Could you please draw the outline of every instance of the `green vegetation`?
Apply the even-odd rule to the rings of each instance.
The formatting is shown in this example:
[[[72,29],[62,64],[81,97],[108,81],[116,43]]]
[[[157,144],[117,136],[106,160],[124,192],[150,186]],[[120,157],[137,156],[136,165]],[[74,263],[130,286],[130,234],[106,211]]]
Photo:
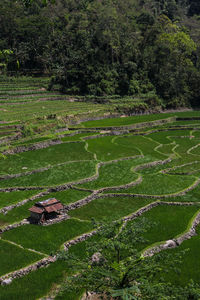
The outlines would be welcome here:
[[[72,161],[79,161],[84,160],[93,159],[93,155],[87,152],[84,147],[86,143],[82,142],[77,143],[66,143],[53,146],[46,148],[33,151],[29,151],[18,154],[10,155],[0,158],[0,162],[1,174],[8,174],[25,172],[39,168],[54,165],[65,162]]]
[[[111,163],[101,166],[99,170],[99,176],[97,179],[90,182],[79,185],[81,187],[89,189],[96,189],[104,187],[109,187],[123,185],[134,181],[138,178],[137,174],[133,172],[134,166],[141,164],[145,162],[144,158],[133,159]]]
[[[57,261],[46,268],[39,269],[21,278],[15,279],[11,285],[3,286],[0,285],[0,300],[7,299],[14,300],[17,298],[23,300],[34,300],[47,294],[50,289],[54,287],[54,283],[57,282],[57,283],[61,282],[64,274],[65,274],[67,266],[65,262],[61,261]]]
[[[127,136],[123,137],[120,137],[115,140],[115,142],[120,148],[123,146],[125,146],[130,150],[134,147],[139,150],[141,154],[146,156],[152,159],[152,160],[156,160],[165,159],[164,155],[161,154],[156,151],[155,149],[158,145],[157,143],[153,141],[149,142],[148,138],[141,136]]]
[[[171,137],[182,136],[189,136],[191,135],[189,130],[174,130],[172,131],[168,131],[152,133],[147,136],[148,137],[154,140],[159,143],[164,144],[168,144],[173,142],[171,141],[173,141]]]
[[[95,127],[106,127],[125,126],[130,125],[138,123],[149,122],[162,119],[166,119],[173,116],[174,115],[169,113],[169,114],[162,115],[164,114],[156,114],[150,115],[138,116],[115,118],[111,118],[94,121],[89,121],[81,123],[82,126],[86,128]]]
[[[129,157],[137,155],[141,155],[141,153],[137,148],[133,148],[131,149],[126,146],[121,145],[120,147],[114,142],[115,138],[112,136],[108,136],[104,137],[101,137],[93,139],[87,141],[88,145],[88,150],[91,152],[96,154],[98,160],[105,161],[107,161],[117,159],[124,157]]]
[[[180,192],[189,187],[195,182],[196,178],[191,176],[180,175],[176,175],[176,179],[173,175],[159,174],[148,174],[150,175],[145,175],[141,184],[140,185],[119,191],[119,192],[126,193],[142,194],[153,195],[160,195],[171,194]]]
[[[60,200],[63,204],[67,204],[78,201],[79,200],[89,195],[90,193],[83,191],[79,191],[70,189],[65,191],[51,193],[43,197],[37,199],[33,201],[28,202],[25,204],[21,206],[15,208],[9,211],[8,211],[6,215],[0,214],[0,225],[5,225],[9,223],[13,223],[18,222],[25,218],[27,218],[30,216],[30,212],[27,210],[32,207],[36,202],[51,198],[52,197],[56,197],[56,199]]]
[[[183,256],[182,257],[182,261],[180,266],[179,267],[179,271],[180,272],[176,273],[170,271],[164,274],[164,273],[161,275],[169,281],[177,285],[179,285],[183,286],[188,283],[191,279],[196,282],[199,283],[200,278],[199,265],[199,261],[198,256],[199,258],[200,237],[199,227],[198,225],[197,235],[192,237],[191,239],[185,241],[177,248],[169,250],[167,251],[173,255],[181,251],[185,251]]]
[[[81,179],[89,177],[95,174],[95,168],[96,164],[92,161],[82,161],[78,162],[74,162],[65,164],[60,166],[56,166],[46,171],[37,173],[30,175],[20,177],[2,181],[0,183],[0,187],[27,186],[44,186],[44,187],[57,185],[74,181],[77,181]]]
[[[161,206],[158,206],[147,212],[143,215],[148,223],[155,224],[147,230],[143,235],[146,242],[137,245],[137,250],[141,250],[150,245],[154,243],[169,240],[181,234],[187,229],[188,225],[190,226],[190,221],[199,210],[200,206],[193,206],[189,207],[183,206],[170,206],[165,205]],[[140,219],[130,222],[131,223],[133,222],[133,224]]]
[[[197,106],[199,102],[199,38],[199,5],[196,0],[184,1],[142,1],[136,0],[100,2],[96,0],[92,1],[77,2],[73,0],[68,1],[38,0],[22,0],[16,3],[5,1],[0,5],[0,10],[3,15],[0,29],[2,36],[0,45],[1,53],[0,61],[2,73],[15,74],[32,74],[36,75],[50,73],[52,77],[49,88],[66,92],[70,95],[85,95],[85,99],[89,102],[107,102],[106,95],[110,96],[110,101],[115,103],[115,111],[128,114],[152,110],[157,112],[164,107],[171,108]],[[31,93],[46,93],[46,91],[34,89],[38,85],[33,81],[29,81],[32,91],[25,90],[25,95]],[[35,104],[32,110],[20,117],[26,119],[34,115]],[[16,79],[11,80],[14,84],[12,93],[17,95]],[[38,103],[40,110],[39,114],[44,115],[42,109],[43,103]],[[45,104],[45,109],[52,111],[51,104]],[[47,88],[47,80],[43,79],[42,83],[43,87]],[[7,80],[4,80],[4,94],[6,91]],[[12,112],[18,120],[20,114]],[[121,96],[123,101],[118,101]],[[54,1],[54,9],[51,8]],[[95,19],[90,17],[96,15]]]
[[[37,191],[18,191],[14,192],[10,192],[6,193],[4,192],[0,192],[0,208],[11,205],[25,199],[29,198],[34,195],[37,194]]]
[[[142,207],[154,201],[151,199],[140,198],[130,197],[105,197],[105,199],[102,195],[102,198],[98,199],[95,200],[86,205],[75,210],[70,211],[69,214],[70,216],[84,220],[90,220],[94,218],[99,221],[112,221],[117,220],[132,213]]]
[[[39,199],[35,199],[37,200],[27,202],[27,203],[21,206],[15,208],[9,211],[8,211],[6,215],[2,214],[0,214],[0,225],[6,225],[10,223],[12,224],[13,223],[21,221],[25,218],[29,217],[30,215],[29,211],[27,210],[30,208],[34,205],[34,203],[39,201]]]
[[[162,154],[166,155],[167,156],[172,156],[170,155],[174,154],[173,149],[175,146],[175,144],[171,143],[173,144],[165,144],[158,147],[160,148],[156,148],[158,149],[156,150]]]
[[[144,299],[154,299],[173,296],[177,299],[199,299],[192,296],[196,290],[195,286],[179,289],[179,285],[185,286],[191,278],[197,283],[199,279],[199,271],[195,269],[198,259],[199,235],[188,240],[172,251],[173,255],[168,257],[165,250],[158,258],[159,262],[154,269],[149,259],[141,262],[140,253],[145,248],[180,235],[191,225],[191,221],[198,212],[200,203],[200,184],[196,185],[200,173],[198,120],[175,121],[175,117],[185,118],[200,117],[200,113],[196,111],[113,118],[118,106],[132,105],[131,101],[135,101],[135,105],[141,105],[141,101],[130,96],[121,98],[116,95],[108,99],[104,97],[80,97],[62,95],[57,91],[47,92],[48,78],[18,77],[1,77],[0,85],[1,120],[6,122],[0,124],[1,146],[0,165],[1,173],[0,188],[20,188],[25,190],[6,192],[0,192],[0,208],[18,203],[42,191],[49,191],[46,195],[11,209],[6,214],[0,213],[0,228],[19,222],[30,216],[29,208],[39,201],[54,197],[66,205],[93,195],[88,190],[107,189],[88,203],[67,212],[69,219],[50,226],[26,225],[1,233],[1,256],[0,263],[1,275],[20,268],[44,257],[33,251],[39,251],[45,255],[54,254],[63,248],[63,243],[93,230],[95,226],[103,225],[106,221],[112,228],[112,222],[121,226],[118,220],[133,213],[156,200],[176,202],[195,202],[192,206],[164,205],[155,207],[144,213],[145,222],[142,215],[121,228],[132,234],[131,244],[127,241],[120,257],[121,261],[118,265],[117,255],[113,254],[114,262],[109,270],[112,282],[120,281],[126,269],[134,260],[130,253],[138,251],[137,262],[145,268],[144,277],[148,279],[145,285],[140,277],[134,277],[136,281],[140,278],[140,290]],[[67,299],[78,300],[85,288],[68,290],[60,294],[60,288],[72,273],[74,269],[69,266],[69,262],[57,261],[48,267],[33,272],[19,279],[14,279],[10,286],[0,286],[0,299],[36,299],[58,293],[55,299]],[[80,266],[98,243],[108,247],[105,255],[109,256],[108,262],[112,261],[112,241],[107,244],[96,235],[82,243],[78,243],[70,248],[69,254],[78,255]],[[20,146],[30,146],[44,141],[54,141],[56,138],[61,144],[51,145],[43,149],[24,151],[14,154],[6,154],[8,150],[17,151]],[[168,43],[172,52],[177,36],[170,33],[162,36],[162,43]],[[133,293],[132,287],[135,281],[131,281],[127,289],[119,287],[114,292],[120,300],[123,299],[122,293]],[[123,131],[121,127],[110,131],[106,127],[135,125],[146,122],[145,127]],[[141,182],[132,187],[112,190],[112,187],[119,187],[134,181],[141,177]],[[78,180],[90,177],[98,174],[94,180],[81,184],[75,184]],[[167,267],[169,263],[182,271],[179,275],[175,274]],[[182,263],[177,264],[179,249],[190,248],[182,254]],[[84,122],[80,121],[101,117],[105,113],[112,118]],[[154,126],[153,121],[170,118],[170,122]],[[17,178],[3,179],[5,175],[23,173]],[[140,233],[136,243],[132,229],[137,227]],[[158,273],[153,275],[155,286],[149,281],[149,271]],[[177,286],[166,286],[161,282],[163,278]],[[107,292],[105,276],[105,271],[100,279]],[[63,191],[58,185],[66,184],[75,181]],[[180,40],[187,44],[185,35],[179,35]],[[94,268],[88,269],[85,275],[97,282],[88,272]],[[102,130],[86,129],[94,126],[102,127]],[[163,161],[169,158],[172,160],[162,164],[155,161]],[[147,101],[147,94],[141,96],[142,101]],[[104,162],[99,168],[97,173],[97,164]],[[82,127],[80,131],[70,127]],[[116,244],[117,248],[122,241],[118,240]],[[135,268],[130,273],[130,278],[135,272]],[[35,186],[38,190],[27,190]],[[185,195],[177,196],[184,190]],[[32,170],[34,174],[24,174]],[[18,135],[18,139],[13,139],[14,135]],[[102,222],[96,225],[95,220]],[[42,170],[45,166],[49,170]],[[136,198],[132,194],[139,194]],[[167,198],[158,197],[167,195]],[[157,255],[151,259],[157,259]]]
[[[179,166],[175,166],[171,171],[170,169],[168,173],[173,174],[195,174],[196,176],[196,171],[197,173],[200,169],[200,163],[199,161],[196,161],[189,163],[182,166],[181,165]]]
[[[176,261],[176,266],[180,264],[180,254],[170,255],[165,252],[163,253],[144,258],[140,256],[140,253],[136,250],[138,242],[141,243],[146,241],[142,236],[151,225],[144,218],[138,223],[123,227],[120,222],[110,225],[101,226],[98,230],[99,239],[95,243],[93,239],[85,243],[85,256],[81,257],[70,253],[61,253],[60,258],[65,260],[73,272],[77,276],[67,276],[65,283],[62,285],[65,291],[72,292],[76,291],[76,294],[79,294],[81,290],[86,290],[86,298],[89,290],[98,294],[106,296],[107,298],[116,297],[120,299],[130,299],[135,297],[145,299],[153,299],[157,298],[162,299],[166,298],[183,299],[189,299],[199,295],[199,285],[190,284],[183,288],[179,286],[172,285],[159,276],[170,271],[176,272],[176,267],[173,266]],[[98,261],[96,258],[98,254]]]
[[[4,233],[2,234],[2,238],[18,243],[24,247],[34,249],[40,251],[44,253],[49,254],[53,253],[59,249],[63,243],[79,235],[92,229],[90,222],[84,222],[74,219],[70,219],[50,226],[44,226],[44,227],[33,225],[25,225]],[[37,243],[35,238],[37,237]]]
[[[2,240],[0,240],[0,275],[3,275],[12,271],[19,269],[28,265],[43,258],[43,256],[28,250],[24,249],[12,244],[9,242]]]
[[[66,142],[74,141],[78,141],[82,140],[82,138],[89,136],[98,135],[98,132],[94,131],[96,132],[89,132],[76,134],[72,136],[66,136],[60,139],[63,141]]]

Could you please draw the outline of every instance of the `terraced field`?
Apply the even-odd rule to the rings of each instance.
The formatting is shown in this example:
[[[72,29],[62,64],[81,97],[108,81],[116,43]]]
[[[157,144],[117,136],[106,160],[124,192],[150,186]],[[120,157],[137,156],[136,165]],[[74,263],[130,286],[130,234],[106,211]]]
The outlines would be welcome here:
[[[74,239],[80,242],[69,250],[82,253],[82,244],[77,237],[86,238],[88,233],[93,232],[92,220],[111,222],[122,219],[126,227],[143,217],[156,224],[145,233],[146,244],[138,245],[138,249],[144,255],[164,250],[175,253],[181,249],[190,249],[184,253],[180,277],[167,275],[172,283],[185,284],[191,279],[198,282],[200,278],[200,269],[196,267],[196,261],[200,261],[199,247],[200,233],[199,229],[200,211],[200,112],[196,111],[129,117],[104,119],[84,122],[74,125],[68,115],[73,115],[74,119],[80,114],[84,120],[85,113],[101,112],[103,116],[108,107],[103,105],[81,102],[55,92],[46,92],[47,80],[21,79],[0,82],[0,216],[0,283],[11,277],[12,281],[9,285],[0,285],[0,299],[46,299],[54,294],[53,298],[62,299],[57,288],[70,271],[63,262],[56,259],[58,251],[66,248],[66,244]],[[63,215],[50,224],[36,225],[30,223],[28,209],[37,202],[54,196],[64,204]],[[24,134],[24,126],[40,126],[38,130]],[[79,299],[79,295],[66,294],[64,299]],[[176,247],[172,249],[166,245],[168,240],[173,241]],[[62,127],[58,124],[62,118]],[[48,115],[54,115],[51,119]]]

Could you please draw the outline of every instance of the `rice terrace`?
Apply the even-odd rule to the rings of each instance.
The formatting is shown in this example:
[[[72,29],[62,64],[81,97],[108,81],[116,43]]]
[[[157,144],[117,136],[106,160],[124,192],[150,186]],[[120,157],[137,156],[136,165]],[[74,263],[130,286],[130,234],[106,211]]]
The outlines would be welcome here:
[[[0,85],[0,263],[0,299],[80,299],[85,291],[73,292],[66,290],[62,291],[62,286],[70,272],[67,261],[60,259],[60,253],[69,252],[85,256],[85,243],[89,240],[95,240],[94,220],[99,224],[122,221],[122,226],[127,227],[138,222],[144,217],[147,222],[154,223],[144,233],[145,242],[138,240],[137,249],[144,258],[163,253],[172,254],[172,258],[181,252],[181,260],[178,273],[171,269],[158,276],[165,277],[172,284],[183,286],[192,281],[196,283],[200,282],[200,111],[189,111],[129,116],[117,114],[114,109],[117,99],[111,98],[108,104],[98,102],[82,101],[81,97],[69,97],[54,91],[50,92],[46,89],[48,79],[27,77],[2,79]],[[31,213],[38,218],[36,223],[31,218]],[[48,201],[52,201],[52,208],[47,208]],[[45,211],[51,214],[42,215]]]

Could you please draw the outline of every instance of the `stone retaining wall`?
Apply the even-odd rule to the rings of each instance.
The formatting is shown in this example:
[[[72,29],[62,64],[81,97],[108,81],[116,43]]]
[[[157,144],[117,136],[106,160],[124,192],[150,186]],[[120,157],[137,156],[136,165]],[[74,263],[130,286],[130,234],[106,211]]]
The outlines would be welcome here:
[[[0,228],[0,234],[10,230],[13,229],[14,229],[21,226],[26,225],[31,223],[26,219],[23,220],[18,223],[15,223],[2,228]]]
[[[4,155],[11,154],[13,154],[25,152],[35,150],[47,148],[47,147],[64,143],[59,139],[52,139],[54,140],[46,141],[45,141],[37,143],[27,146],[18,146],[12,149],[7,150],[3,152]]]
[[[85,199],[80,200],[65,207],[66,211],[68,211],[70,206],[72,210],[84,205],[97,198],[102,197],[139,197],[157,199],[163,199],[172,197],[185,195],[189,191],[193,189],[200,184],[200,179],[197,179],[195,183],[186,189],[182,191],[176,193],[163,195],[151,195],[139,194],[115,193],[101,195],[97,195],[104,191],[109,190],[121,190],[135,185],[141,183],[143,177],[140,177],[134,182],[119,186],[113,187],[107,187],[98,189],[94,191],[89,189],[79,188],[72,185],[76,185],[88,182],[98,178],[98,168],[105,163],[99,163],[97,167],[97,174],[91,177],[84,179],[80,180],[80,181],[62,185],[55,187],[48,188],[48,190],[30,198],[17,203],[7,207],[1,208],[0,213],[5,213],[10,210],[16,207],[20,206],[29,201],[34,200],[42,196],[52,192],[61,191],[71,188],[74,188],[78,190],[93,192],[94,193]],[[30,188],[23,188],[14,188],[0,189],[0,191],[10,191],[25,190],[40,189],[44,189],[44,187]],[[157,164],[161,164],[165,163],[169,161],[168,159],[164,161],[159,161],[151,163],[136,167],[136,169],[146,167],[150,164],[154,166]],[[129,158],[122,158],[125,159],[131,159]]]
[[[95,230],[89,233],[84,234],[76,238],[65,243],[64,244],[64,250],[67,251],[68,251],[68,250],[71,246],[76,244],[82,242],[91,237],[97,233],[97,230]]]
[[[18,191],[33,190],[42,190],[46,188],[47,187],[9,187],[7,188],[0,188],[0,192],[7,192]]]
[[[139,194],[134,194],[122,193],[114,194],[116,193],[108,194],[104,194],[105,197],[138,197],[144,198],[157,199],[164,199],[177,196],[182,196],[186,194],[188,192],[192,190],[199,185],[200,181],[200,179],[197,179],[195,183],[186,189],[182,191],[176,193],[163,195],[157,195]]]
[[[184,172],[178,173],[179,172],[170,173],[170,171],[175,171],[177,169],[187,166],[192,165],[196,163],[198,163],[198,161],[194,161],[192,162],[180,165],[170,168],[164,169],[166,170],[161,170],[160,173],[164,174],[168,173],[166,174],[175,175],[183,175],[185,174],[190,175],[194,173],[195,172],[197,171],[187,172],[188,173]]]
[[[27,267],[9,273],[1,277],[0,278],[0,284],[5,285],[10,284],[14,279],[22,277],[33,271],[37,270],[37,269],[45,267],[52,263],[56,261],[58,257],[56,256],[50,256],[39,261]],[[191,227],[189,231],[173,241],[168,241],[163,245],[149,249],[142,255],[149,256],[167,248],[171,248],[173,244],[179,245],[184,240],[189,238],[195,234],[195,230],[196,226],[200,223],[200,212],[193,222]],[[179,202],[175,203],[171,202],[162,202],[158,201],[150,204],[140,209],[131,215],[123,218],[123,221],[127,222],[141,215],[145,212],[156,206],[161,205],[197,205],[193,202],[182,203],[184,202]],[[64,243],[64,250],[67,251],[71,246],[84,241],[97,233],[97,230],[93,230],[92,232],[86,233],[73,239],[69,241]],[[9,225],[12,226],[14,225]]]
[[[163,119],[147,122],[133,124],[129,125],[121,126],[117,126],[99,127],[92,127],[89,129],[100,130],[118,130],[123,129],[121,130],[135,129],[139,128],[152,127],[164,124],[174,122],[172,121],[176,121],[176,117],[168,117],[170,118]],[[79,130],[83,129],[83,127],[80,127],[76,128],[69,128],[69,130]]]
[[[45,258],[29,266],[13,272],[11,272],[1,277],[0,278],[0,284],[2,285],[6,285],[11,283],[12,281],[13,280],[24,276],[28,274],[33,271],[37,271],[36,270],[47,266],[52,263],[56,261],[57,257],[55,256],[50,256],[47,258]]]
[[[200,120],[200,117],[178,117],[177,116],[176,121],[185,121],[196,120]]]
[[[167,249],[174,248],[178,246],[183,242],[186,240],[187,240],[196,235],[196,228],[200,223],[200,212],[199,212],[196,217],[193,221],[191,226],[189,230],[178,237],[170,240],[168,240],[161,244],[153,247],[146,250],[143,254],[144,257],[152,256],[155,254]]]
[[[143,169],[156,166],[159,165],[163,165],[168,163],[172,161],[172,158],[166,158],[168,159],[156,161],[143,164],[135,167],[134,170],[136,172]]]
[[[50,193],[47,191],[39,193],[38,194],[31,197],[27,199],[25,199],[19,202],[9,206],[3,207],[5,208],[0,209],[0,213],[6,214],[9,211],[17,207],[21,206],[30,201],[33,201]]]
[[[0,139],[0,145],[3,144],[7,143],[14,140],[17,140],[21,137],[21,133],[17,133],[16,135],[8,137],[4,137]]]
[[[65,206],[64,210],[67,211],[73,210],[83,206],[96,199],[107,197],[109,197],[109,195],[111,195],[111,197],[115,197],[114,194],[101,194],[103,191],[110,190],[118,190],[134,186],[142,182],[142,177],[140,177],[135,181],[121,186],[111,187],[107,187],[103,188],[93,191],[92,195],[90,195],[87,197],[78,201]],[[80,189],[83,190],[87,190],[85,189]],[[80,190],[79,188],[76,189]]]
[[[9,179],[16,178],[23,176],[31,175],[37,173],[46,171],[50,169],[51,168],[53,167],[45,167],[31,171],[24,172],[16,174],[10,174],[2,175],[0,176],[0,180],[5,180]]]
[[[58,215],[58,217],[54,219],[50,219],[46,221],[45,222],[40,224],[42,226],[47,226],[52,225],[58,223],[59,223],[68,219],[70,219],[70,216],[66,214],[60,214],[62,215]]]

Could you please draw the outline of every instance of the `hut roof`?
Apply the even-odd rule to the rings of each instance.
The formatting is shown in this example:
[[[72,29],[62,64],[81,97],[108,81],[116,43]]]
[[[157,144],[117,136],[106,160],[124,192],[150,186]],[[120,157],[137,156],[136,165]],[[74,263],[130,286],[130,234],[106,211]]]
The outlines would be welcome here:
[[[35,205],[29,209],[29,211],[34,212],[40,214],[42,214],[44,212],[50,213],[52,212],[56,212],[63,209],[64,207],[62,203],[58,200],[54,198],[52,198],[39,202],[35,203]]]
[[[41,214],[45,211],[44,210],[43,208],[39,208],[39,207],[34,206],[30,208],[29,207],[29,211],[36,213]]]
[[[52,205],[58,203],[60,203],[60,201],[54,198],[49,198],[49,199],[42,201],[38,202],[34,205],[39,206],[40,206],[44,207]]]

